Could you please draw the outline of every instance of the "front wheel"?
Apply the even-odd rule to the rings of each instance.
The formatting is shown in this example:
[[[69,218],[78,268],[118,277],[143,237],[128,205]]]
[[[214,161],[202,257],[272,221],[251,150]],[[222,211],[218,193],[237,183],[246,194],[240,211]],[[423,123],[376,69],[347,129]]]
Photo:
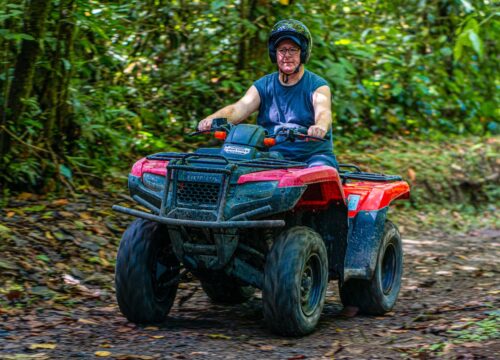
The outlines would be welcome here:
[[[163,322],[173,304],[177,290],[178,284],[176,278],[179,273],[180,265],[176,257],[172,252],[168,235],[166,228],[157,223],[137,218],[125,231],[121,240],[117,255],[115,281],[117,302],[121,311],[129,321],[136,323],[152,323]]]
[[[344,306],[355,306],[359,308],[361,312],[373,315],[381,315],[391,310],[395,304],[400,290],[403,268],[403,253],[401,237],[395,225],[391,221],[386,221],[378,254],[374,277],[370,280],[350,279],[340,287],[340,297]]]
[[[278,334],[289,336],[298,336],[305,335],[313,331],[320,317],[324,303],[328,280],[328,265],[326,248],[320,235],[309,228],[297,226],[289,229],[280,234],[267,257],[264,274],[263,303],[264,317],[269,327]]]

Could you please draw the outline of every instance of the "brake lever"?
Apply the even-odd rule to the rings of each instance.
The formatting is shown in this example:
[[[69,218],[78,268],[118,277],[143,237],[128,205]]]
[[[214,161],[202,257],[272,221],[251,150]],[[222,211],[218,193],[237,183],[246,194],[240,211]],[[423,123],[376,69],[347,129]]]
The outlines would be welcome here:
[[[315,141],[327,141],[325,140],[327,139],[318,137],[302,134],[297,132],[296,137],[304,139],[307,141],[310,139],[310,140]]]
[[[208,133],[212,132],[212,130],[202,130],[204,131],[199,131],[193,132],[188,134],[188,136],[194,136],[196,135]]]

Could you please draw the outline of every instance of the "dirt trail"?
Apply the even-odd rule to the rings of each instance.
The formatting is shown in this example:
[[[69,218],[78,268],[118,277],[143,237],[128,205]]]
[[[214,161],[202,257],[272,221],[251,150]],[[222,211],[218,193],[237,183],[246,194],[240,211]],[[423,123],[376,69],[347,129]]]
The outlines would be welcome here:
[[[500,284],[498,272],[500,268],[499,231],[491,230],[460,236],[449,236],[438,231],[417,237],[404,234],[405,268],[403,286],[395,310],[384,317],[372,317],[355,314],[355,309],[342,310],[335,282],[330,283],[325,309],[316,332],[304,338],[283,338],[270,333],[263,324],[260,294],[245,304],[234,306],[219,306],[211,304],[196,280],[181,284],[174,306],[166,322],[158,326],[141,327],[127,322],[120,314],[110,287],[113,267],[104,260],[96,268],[102,271],[89,275],[85,283],[77,279],[78,271],[61,276],[69,268],[59,265],[63,260],[54,260],[55,265],[45,267],[47,273],[18,270],[30,255],[22,252],[23,241],[43,236],[45,229],[42,221],[16,222],[7,207],[2,214],[2,223],[9,227],[11,235],[1,247],[5,257],[0,263],[3,290],[17,275],[17,282],[44,301],[31,301],[15,290],[3,291],[0,296],[0,359],[105,358],[120,359],[330,359],[432,358],[439,357],[462,359],[500,359]],[[62,241],[68,248],[78,243],[83,257],[95,253],[106,259],[101,251],[115,248],[122,225],[111,213],[87,202],[76,208],[60,203],[59,216],[50,219],[51,233],[59,229],[62,234],[47,242]],[[95,224],[106,223],[102,230],[98,225],[92,235],[78,242],[78,225],[70,215],[84,212],[101,215],[86,220]],[[47,245],[41,245],[50,258],[57,257]],[[65,263],[79,260],[71,252]],[[36,281],[47,286],[32,286]],[[100,239],[100,247],[91,248]],[[76,293],[70,301],[66,298]],[[105,244],[103,239],[112,239]],[[58,282],[65,285],[57,287]]]

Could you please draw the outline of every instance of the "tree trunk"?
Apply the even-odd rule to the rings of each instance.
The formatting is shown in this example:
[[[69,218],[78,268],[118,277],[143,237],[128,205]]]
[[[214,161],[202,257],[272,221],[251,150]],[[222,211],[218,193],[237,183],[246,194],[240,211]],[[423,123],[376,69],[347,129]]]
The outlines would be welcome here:
[[[255,58],[256,48],[258,46],[253,46],[259,44],[256,34],[249,34],[242,21],[240,28],[240,34],[248,34],[241,38],[239,42],[238,63],[237,70],[242,71],[246,70],[248,66],[250,59]],[[257,0],[242,0],[240,4],[240,17],[242,20],[246,20],[250,22],[254,22],[256,17],[255,13],[256,13]]]
[[[34,38],[34,40],[22,40],[21,51],[17,57],[12,84],[9,92],[6,121],[16,126],[25,108],[23,100],[29,97],[31,93],[33,82],[33,78],[36,64],[41,48],[41,43],[45,29],[46,21],[51,2],[50,0],[31,0],[27,6],[26,15],[23,32]],[[9,147],[10,139],[7,133],[3,131],[0,136],[0,155],[4,155]]]
[[[55,52],[52,56],[52,64],[43,93],[43,103],[45,110],[47,120],[44,127],[47,145],[61,155],[63,152],[63,141],[54,141],[54,139],[64,140],[74,139],[74,127],[70,118],[71,107],[68,103],[68,90],[69,84],[72,74],[72,58],[75,28],[74,15],[75,0],[62,0],[59,5],[59,16],[57,30],[57,46]],[[67,133],[68,129],[72,134]]]
[[[64,44],[63,59],[65,59],[69,65],[69,69],[64,63],[60,64],[62,76],[59,92],[57,119],[57,123],[63,134],[64,132],[67,143],[71,145],[76,145],[75,140],[77,139],[79,130],[74,117],[73,108],[69,103],[69,85],[74,72],[73,56],[74,48],[74,41],[77,30],[75,20],[74,13],[76,6],[76,0],[68,0],[66,8],[66,14],[61,33],[64,35]]]

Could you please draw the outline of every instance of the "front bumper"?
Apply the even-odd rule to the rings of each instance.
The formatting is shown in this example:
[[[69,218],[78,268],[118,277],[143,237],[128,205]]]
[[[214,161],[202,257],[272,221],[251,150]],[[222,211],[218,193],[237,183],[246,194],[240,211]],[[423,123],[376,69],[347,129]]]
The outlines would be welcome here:
[[[207,221],[191,220],[175,219],[157,215],[116,205],[114,205],[111,209],[125,214],[150,220],[162,223],[167,225],[180,226],[207,228],[267,228],[282,227],[286,224],[284,220],[249,220],[227,221]]]

